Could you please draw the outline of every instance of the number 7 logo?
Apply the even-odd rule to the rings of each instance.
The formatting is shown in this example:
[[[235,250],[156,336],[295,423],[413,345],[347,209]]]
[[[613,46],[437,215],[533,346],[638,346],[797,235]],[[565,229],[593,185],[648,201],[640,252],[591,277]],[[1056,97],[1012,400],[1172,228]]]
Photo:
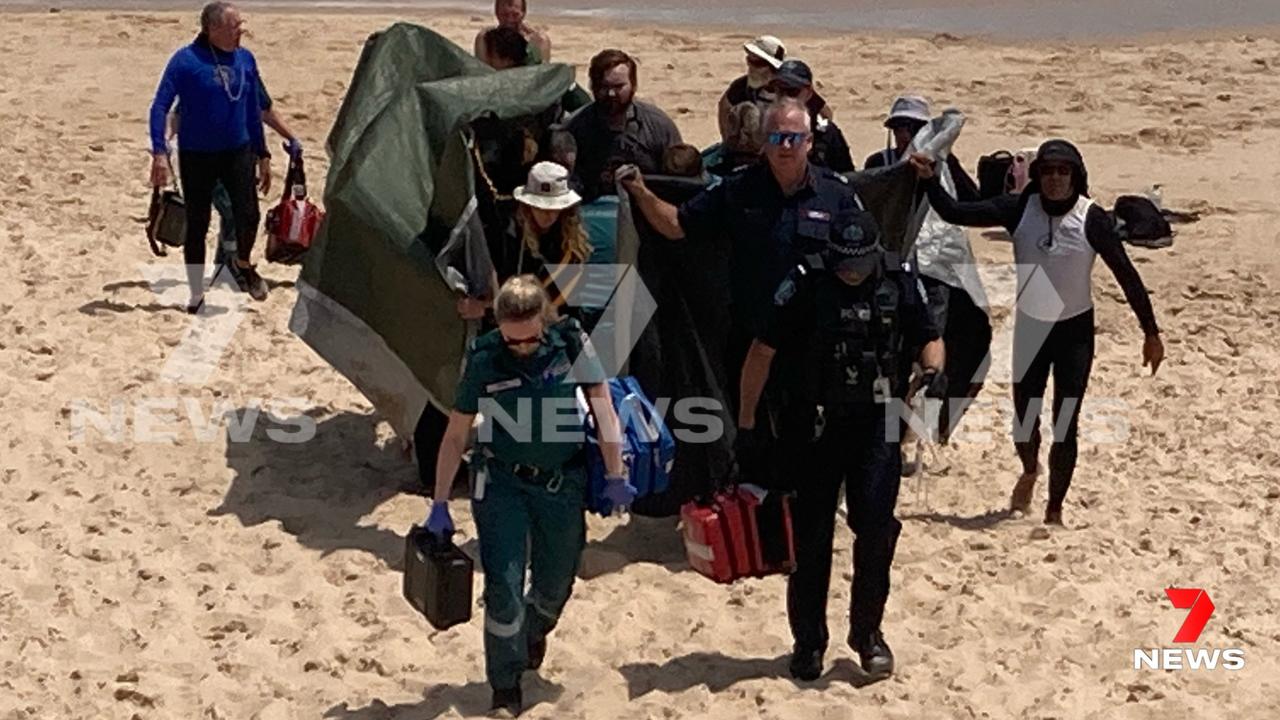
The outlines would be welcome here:
[[[1188,589],[1166,588],[1166,594],[1176,609],[1189,609],[1189,612],[1173,641],[1177,643],[1193,643],[1198,639],[1216,607],[1203,589],[1193,588]]]

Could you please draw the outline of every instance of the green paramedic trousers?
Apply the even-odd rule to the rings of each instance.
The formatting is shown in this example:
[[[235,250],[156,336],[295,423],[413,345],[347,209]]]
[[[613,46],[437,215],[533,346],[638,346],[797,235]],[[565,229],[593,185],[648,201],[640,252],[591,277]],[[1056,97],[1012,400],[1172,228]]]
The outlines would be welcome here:
[[[497,690],[517,687],[528,662],[528,643],[543,638],[553,630],[570,595],[585,542],[585,472],[581,466],[562,470],[558,481],[522,480],[489,462],[483,499],[473,501],[473,514],[477,527],[484,580],[484,644],[488,682]],[[526,559],[530,569],[529,591],[525,593]]]

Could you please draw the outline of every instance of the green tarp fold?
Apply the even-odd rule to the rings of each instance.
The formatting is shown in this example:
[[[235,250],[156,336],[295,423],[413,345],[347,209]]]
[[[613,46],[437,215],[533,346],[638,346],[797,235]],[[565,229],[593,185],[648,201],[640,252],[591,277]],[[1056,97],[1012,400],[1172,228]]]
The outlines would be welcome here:
[[[427,401],[447,410],[452,400],[466,340],[466,327],[453,310],[455,292],[437,260],[444,243],[466,255],[483,254],[484,240],[475,211],[474,174],[467,139],[469,122],[484,116],[508,119],[538,114],[558,101],[573,86],[573,67],[553,64],[495,72],[438,33],[402,22],[369,38],[326,144],[332,161],[323,196],[327,217],[303,266],[291,329],[365,393],[402,437],[409,437]]]

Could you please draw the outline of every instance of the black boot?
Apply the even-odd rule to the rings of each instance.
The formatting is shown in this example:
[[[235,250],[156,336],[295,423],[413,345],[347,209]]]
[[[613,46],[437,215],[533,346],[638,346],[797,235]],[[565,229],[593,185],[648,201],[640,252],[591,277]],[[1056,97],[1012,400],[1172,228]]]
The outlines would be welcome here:
[[[797,680],[809,682],[815,681],[821,676],[823,668],[823,659],[824,651],[820,649],[812,650],[797,647],[793,653],[789,666],[789,670],[792,677]]]
[[[518,686],[510,689],[502,689],[494,688],[492,693],[491,716],[498,717],[508,716],[517,717],[522,713],[522,689]]]
[[[876,677],[884,677],[892,674],[894,669],[894,657],[881,631],[877,629],[873,631],[851,635],[849,639],[851,647],[858,653],[863,670],[869,675]]]
[[[527,646],[527,669],[536,671],[540,668],[544,660],[547,648],[547,640],[546,636],[536,639],[530,636]]]

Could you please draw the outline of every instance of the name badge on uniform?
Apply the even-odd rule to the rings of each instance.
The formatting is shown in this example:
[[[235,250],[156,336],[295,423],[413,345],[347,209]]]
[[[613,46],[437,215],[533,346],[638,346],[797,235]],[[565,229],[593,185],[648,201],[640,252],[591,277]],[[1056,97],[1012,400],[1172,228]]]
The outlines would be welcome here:
[[[830,213],[820,210],[807,210],[806,215],[807,219],[816,221],[829,222],[831,218]]]
[[[523,383],[522,379],[518,378],[512,378],[512,379],[491,383],[485,386],[485,392],[490,394],[520,387]]]

